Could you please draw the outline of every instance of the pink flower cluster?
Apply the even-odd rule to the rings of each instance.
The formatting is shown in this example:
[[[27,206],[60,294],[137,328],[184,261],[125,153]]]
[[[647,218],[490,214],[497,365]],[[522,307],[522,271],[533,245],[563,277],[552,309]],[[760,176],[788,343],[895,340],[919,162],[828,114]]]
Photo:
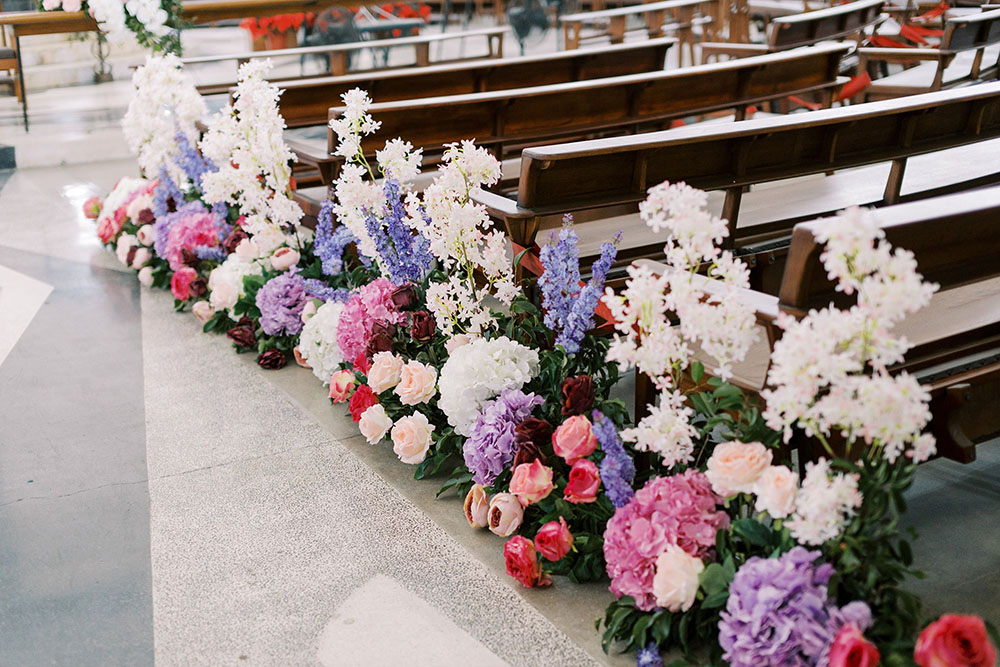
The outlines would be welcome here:
[[[364,353],[376,322],[388,324],[400,324],[406,316],[396,310],[390,297],[396,286],[386,278],[379,278],[357,289],[345,304],[342,312],[337,331],[337,339],[343,358],[352,362]]]
[[[714,546],[717,531],[728,526],[730,517],[717,507],[721,500],[711,489],[711,484],[703,473],[692,470],[679,475],[653,478],[625,505],[617,510],[607,525],[604,535],[604,550],[608,573],[612,580],[610,590],[618,597],[628,595],[634,598],[639,609],[647,611],[656,605],[653,585],[657,559],[670,545],[676,545],[692,556],[703,557]]]
[[[218,232],[214,216],[209,210],[182,217],[173,223],[170,227],[166,243],[166,258],[172,270],[176,271],[185,265],[182,255],[184,250],[192,251],[199,246],[213,246],[218,245]]]

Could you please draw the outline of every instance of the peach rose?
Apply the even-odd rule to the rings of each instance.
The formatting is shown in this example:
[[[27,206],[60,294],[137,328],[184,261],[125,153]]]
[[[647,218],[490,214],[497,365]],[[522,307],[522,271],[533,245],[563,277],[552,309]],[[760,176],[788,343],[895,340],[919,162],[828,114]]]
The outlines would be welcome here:
[[[421,363],[415,360],[410,360],[402,368],[400,374],[400,380],[394,391],[399,397],[402,404],[407,405],[418,405],[431,399],[436,393],[437,372],[432,366]]]
[[[714,491],[723,497],[728,497],[741,493],[749,493],[753,491],[754,485],[758,478],[771,464],[772,452],[759,442],[745,443],[737,441],[730,441],[716,446],[707,464],[706,475],[710,482]]]
[[[464,507],[466,518],[470,526],[474,528],[482,528],[487,526],[489,505],[489,499],[483,486],[479,484],[474,484],[467,495],[465,500]]]
[[[657,557],[653,582],[653,593],[656,599],[656,604],[665,608],[672,612],[688,611],[694,603],[699,586],[699,577],[704,568],[704,564],[700,558],[692,556],[676,545],[671,545]]]
[[[154,228],[152,224],[145,224],[138,228],[136,235],[137,239],[142,245],[149,246],[153,245],[154,241]]]
[[[316,314],[317,310],[316,303],[314,299],[309,299],[306,303],[301,313],[300,317],[303,323],[304,323],[314,315]]]
[[[488,527],[490,531],[499,536],[504,537],[510,536],[519,528],[523,520],[523,508],[516,496],[510,493],[497,493],[490,501],[488,512]]]
[[[235,253],[244,261],[249,262],[259,257],[260,253],[259,249],[255,241],[249,238],[247,238],[242,240],[236,248]]]
[[[556,454],[561,457],[570,465],[592,453],[596,449],[598,442],[593,432],[591,423],[585,415],[577,415],[567,419],[557,428],[552,437],[553,448]]]
[[[379,394],[397,385],[400,381],[403,359],[389,351],[383,351],[375,354],[370,368],[367,374],[367,383],[375,393]]]
[[[270,259],[272,267],[277,271],[283,271],[298,263],[300,256],[299,252],[292,248],[286,246],[277,249],[272,255]]]
[[[753,491],[757,496],[755,506],[758,512],[767,512],[772,518],[779,519],[784,518],[791,514],[794,509],[798,488],[798,475],[785,466],[770,466],[762,472],[754,485]]]
[[[209,295],[209,302],[216,311],[232,308],[236,303],[239,297],[239,288],[228,281],[220,281],[213,286]]]
[[[527,507],[547,497],[553,489],[553,470],[536,459],[530,463],[523,463],[515,468],[509,486],[510,493],[514,494],[523,506]]]
[[[308,369],[312,368],[305,359],[302,355],[300,350],[297,346],[293,348],[293,356],[297,365],[304,368]]]
[[[144,266],[152,257],[152,255],[149,249],[144,247],[138,247],[134,253],[131,268],[138,269]]]
[[[213,316],[214,311],[209,303],[205,301],[199,301],[192,306],[192,312],[200,322],[205,323]]]
[[[329,382],[329,397],[336,403],[340,403],[346,401],[352,394],[356,381],[353,373],[346,370],[340,370],[333,373]]]
[[[391,436],[394,446],[394,451],[402,462],[415,465],[420,463],[425,459],[431,443],[431,435],[435,428],[422,413],[418,413],[400,418],[392,428]]]
[[[150,287],[153,283],[153,267],[149,266],[143,266],[139,271],[139,283],[145,287]]]
[[[369,444],[375,445],[382,440],[393,425],[392,420],[388,416],[381,404],[375,404],[367,409],[361,416],[359,423],[359,429],[362,435],[364,435]]]

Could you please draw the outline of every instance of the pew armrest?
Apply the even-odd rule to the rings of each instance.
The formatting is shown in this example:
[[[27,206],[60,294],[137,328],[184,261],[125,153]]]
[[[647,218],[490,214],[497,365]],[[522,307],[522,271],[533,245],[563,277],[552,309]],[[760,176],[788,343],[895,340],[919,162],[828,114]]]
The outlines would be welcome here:
[[[291,138],[285,140],[289,148],[296,156],[298,163],[316,168],[319,172],[321,180],[324,185],[330,185],[336,177],[342,160],[340,157],[331,155],[326,149],[311,143],[301,142]]]
[[[917,48],[891,48],[863,47],[858,49],[859,61],[859,72],[865,63],[873,61],[894,64],[907,64],[919,61],[934,61],[944,59],[947,55],[937,49]]]
[[[533,214],[529,211],[519,208],[516,201],[498,194],[484,190],[480,190],[472,194],[472,199],[486,207],[489,214],[493,217],[500,220],[517,219],[531,217]]]
[[[740,58],[758,55],[764,55],[769,53],[767,45],[718,42],[701,42],[700,46],[702,57],[702,62],[705,63],[709,57],[727,56],[733,58]]]

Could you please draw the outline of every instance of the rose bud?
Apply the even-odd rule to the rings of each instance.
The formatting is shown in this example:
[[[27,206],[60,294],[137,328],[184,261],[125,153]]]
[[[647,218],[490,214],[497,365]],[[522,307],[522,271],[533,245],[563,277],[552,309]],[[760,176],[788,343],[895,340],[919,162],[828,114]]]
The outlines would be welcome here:
[[[592,378],[588,375],[567,378],[562,385],[563,406],[561,411],[564,416],[580,415],[589,411],[593,405],[594,397],[594,390]]]
[[[138,222],[144,225],[152,224],[155,220],[155,216],[150,208],[146,208],[139,212],[137,218]]]
[[[920,667],[948,667],[957,666],[980,667],[994,667],[997,657],[996,650],[990,641],[983,620],[975,616],[956,615],[946,614],[923,630],[920,634],[915,647],[914,660]]]
[[[848,623],[841,627],[836,636],[829,652],[829,667],[876,667],[880,660],[880,654],[877,648],[870,642],[865,639],[860,629],[854,623]]]
[[[542,419],[533,417],[528,417],[515,427],[515,439],[519,444],[530,443],[539,451],[544,444],[551,441],[553,430],[552,426],[546,421]]]
[[[488,527],[491,532],[502,537],[510,536],[519,528],[523,520],[523,508],[516,496],[510,493],[497,493],[490,501],[488,511]]]
[[[283,368],[287,362],[285,355],[279,350],[275,348],[271,348],[260,355],[257,360],[258,365],[264,369],[275,370]]]
[[[474,484],[467,495],[464,504],[464,509],[466,518],[470,526],[474,528],[483,528],[487,526],[488,519],[489,499],[483,486],[479,484]]]
[[[199,277],[191,282],[190,288],[190,292],[193,297],[198,298],[205,295],[208,291],[207,280],[203,277]]]
[[[204,324],[208,322],[214,314],[214,311],[210,304],[206,301],[197,301],[192,307],[192,311],[198,320]]]
[[[146,287],[150,287],[153,282],[153,267],[147,266],[140,269],[138,273],[138,279],[141,284]]]
[[[426,311],[415,311],[411,317],[411,323],[410,334],[414,341],[425,342],[432,338],[436,330],[436,326],[434,317]]]
[[[154,227],[151,223],[140,226],[136,233],[136,238],[142,245],[149,246],[153,245],[155,241],[155,234]]]
[[[512,464],[512,469],[516,469],[520,464],[529,464],[537,459],[543,464],[547,463],[544,457],[533,442],[527,441],[519,445]]]
[[[397,330],[394,324],[386,322],[377,321],[372,324],[372,336],[376,336],[383,335],[389,338],[395,337]]]
[[[175,299],[182,301],[188,300],[191,297],[190,288],[191,283],[197,278],[197,274],[194,269],[185,266],[175,272],[171,278],[171,291]]]
[[[274,251],[270,259],[273,268],[278,271],[283,271],[297,264],[301,256],[298,251],[289,247],[281,247]]]
[[[552,438],[552,442],[555,453],[571,465],[580,459],[590,455],[596,449],[598,442],[588,418],[583,415],[576,415],[569,418],[554,431]]]
[[[99,217],[102,207],[102,201],[100,197],[92,196],[85,201],[83,205],[83,212],[86,218],[91,219],[96,219]]]
[[[553,488],[553,470],[536,460],[528,464],[523,464],[515,468],[509,486],[510,493],[516,496],[522,505],[526,507],[543,499],[549,495]]]
[[[329,396],[335,404],[343,402],[348,400],[354,390],[356,382],[354,374],[347,370],[339,370],[332,374],[329,384]]]
[[[378,398],[367,385],[360,385],[354,392],[349,401],[348,405],[349,411],[354,422],[359,422],[362,414],[371,406],[379,403]]]
[[[226,333],[227,337],[229,338],[240,347],[248,348],[253,347],[257,344],[255,335],[253,331],[249,326],[239,325],[230,329]]]
[[[317,307],[314,299],[309,299],[304,306],[300,316],[303,323],[305,323],[310,318],[317,313]]]
[[[445,343],[445,348],[448,353],[451,354],[457,349],[471,342],[473,338],[467,334],[457,334],[449,338]]]
[[[574,504],[595,502],[600,483],[600,477],[596,464],[588,459],[580,459],[574,463],[569,473],[567,486],[564,492],[564,499]]]
[[[182,249],[180,254],[181,262],[185,265],[193,267],[196,267],[201,260],[194,251],[186,248]]]
[[[507,573],[526,587],[531,588],[550,585],[552,580],[547,574],[543,573],[532,542],[523,536],[516,536],[505,542],[504,553]]]
[[[573,543],[573,537],[569,530],[564,518],[560,516],[558,521],[550,521],[541,527],[535,537],[534,544],[538,552],[549,561],[554,562],[559,561],[571,550]]]
[[[414,285],[410,284],[406,284],[396,288],[390,295],[391,300],[396,309],[401,310],[405,310],[413,306],[417,301],[417,295]]]
[[[232,254],[243,240],[249,238],[247,233],[239,227],[233,229],[223,242],[222,245],[227,254]]]
[[[361,433],[366,439],[368,443],[374,445],[379,443],[385,436],[393,426],[392,418],[389,418],[382,405],[377,404],[370,407],[363,413],[359,422],[359,429]]]

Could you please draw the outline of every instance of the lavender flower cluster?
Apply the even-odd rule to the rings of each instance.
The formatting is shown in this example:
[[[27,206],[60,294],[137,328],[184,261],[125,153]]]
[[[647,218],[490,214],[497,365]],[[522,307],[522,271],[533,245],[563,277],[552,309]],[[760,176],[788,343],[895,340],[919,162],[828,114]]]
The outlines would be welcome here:
[[[367,232],[373,241],[392,282],[398,285],[408,282],[420,282],[430,270],[433,260],[428,239],[413,229],[405,222],[407,215],[403,202],[399,184],[395,179],[386,178],[383,185],[383,191],[387,207],[383,209],[381,217],[374,211],[369,212],[366,221]]]
[[[211,161],[200,154],[196,147],[191,146],[184,132],[177,132],[175,139],[178,147],[178,152],[174,159],[175,163],[182,169],[194,185],[200,189],[202,185],[202,176],[207,173],[216,172],[217,168]]]
[[[616,509],[627,504],[635,494],[632,485],[636,472],[634,462],[625,449],[613,422],[597,409],[592,412],[592,429],[605,455],[600,464],[599,471],[605,493]]]
[[[518,424],[531,415],[533,408],[544,403],[544,399],[533,393],[526,394],[516,389],[504,390],[496,399],[485,405],[463,446],[464,460],[476,483],[486,486],[492,485],[498,476],[513,460],[517,452],[517,445],[515,439],[515,429]]]
[[[271,279],[259,289],[256,295],[256,304],[261,312],[260,323],[262,330],[269,335],[294,335],[301,331],[303,324],[301,315],[307,299],[305,280],[296,272],[288,271]]]
[[[339,303],[345,303],[350,296],[350,290],[343,288],[336,288],[318,279],[311,278],[304,281],[306,293],[309,297],[318,299],[326,302],[333,301]]]
[[[315,253],[321,260],[321,268],[324,275],[335,275],[343,271],[343,254],[346,247],[352,243],[356,243],[357,239],[348,227],[344,225],[333,228],[333,210],[334,204],[332,200],[327,199],[323,203],[317,218],[317,226],[315,232],[314,249]]]
[[[156,219],[158,220],[171,213],[185,202],[183,194],[170,176],[166,167],[161,166],[158,179],[158,185],[154,188],[153,195],[153,200],[151,209]]]

